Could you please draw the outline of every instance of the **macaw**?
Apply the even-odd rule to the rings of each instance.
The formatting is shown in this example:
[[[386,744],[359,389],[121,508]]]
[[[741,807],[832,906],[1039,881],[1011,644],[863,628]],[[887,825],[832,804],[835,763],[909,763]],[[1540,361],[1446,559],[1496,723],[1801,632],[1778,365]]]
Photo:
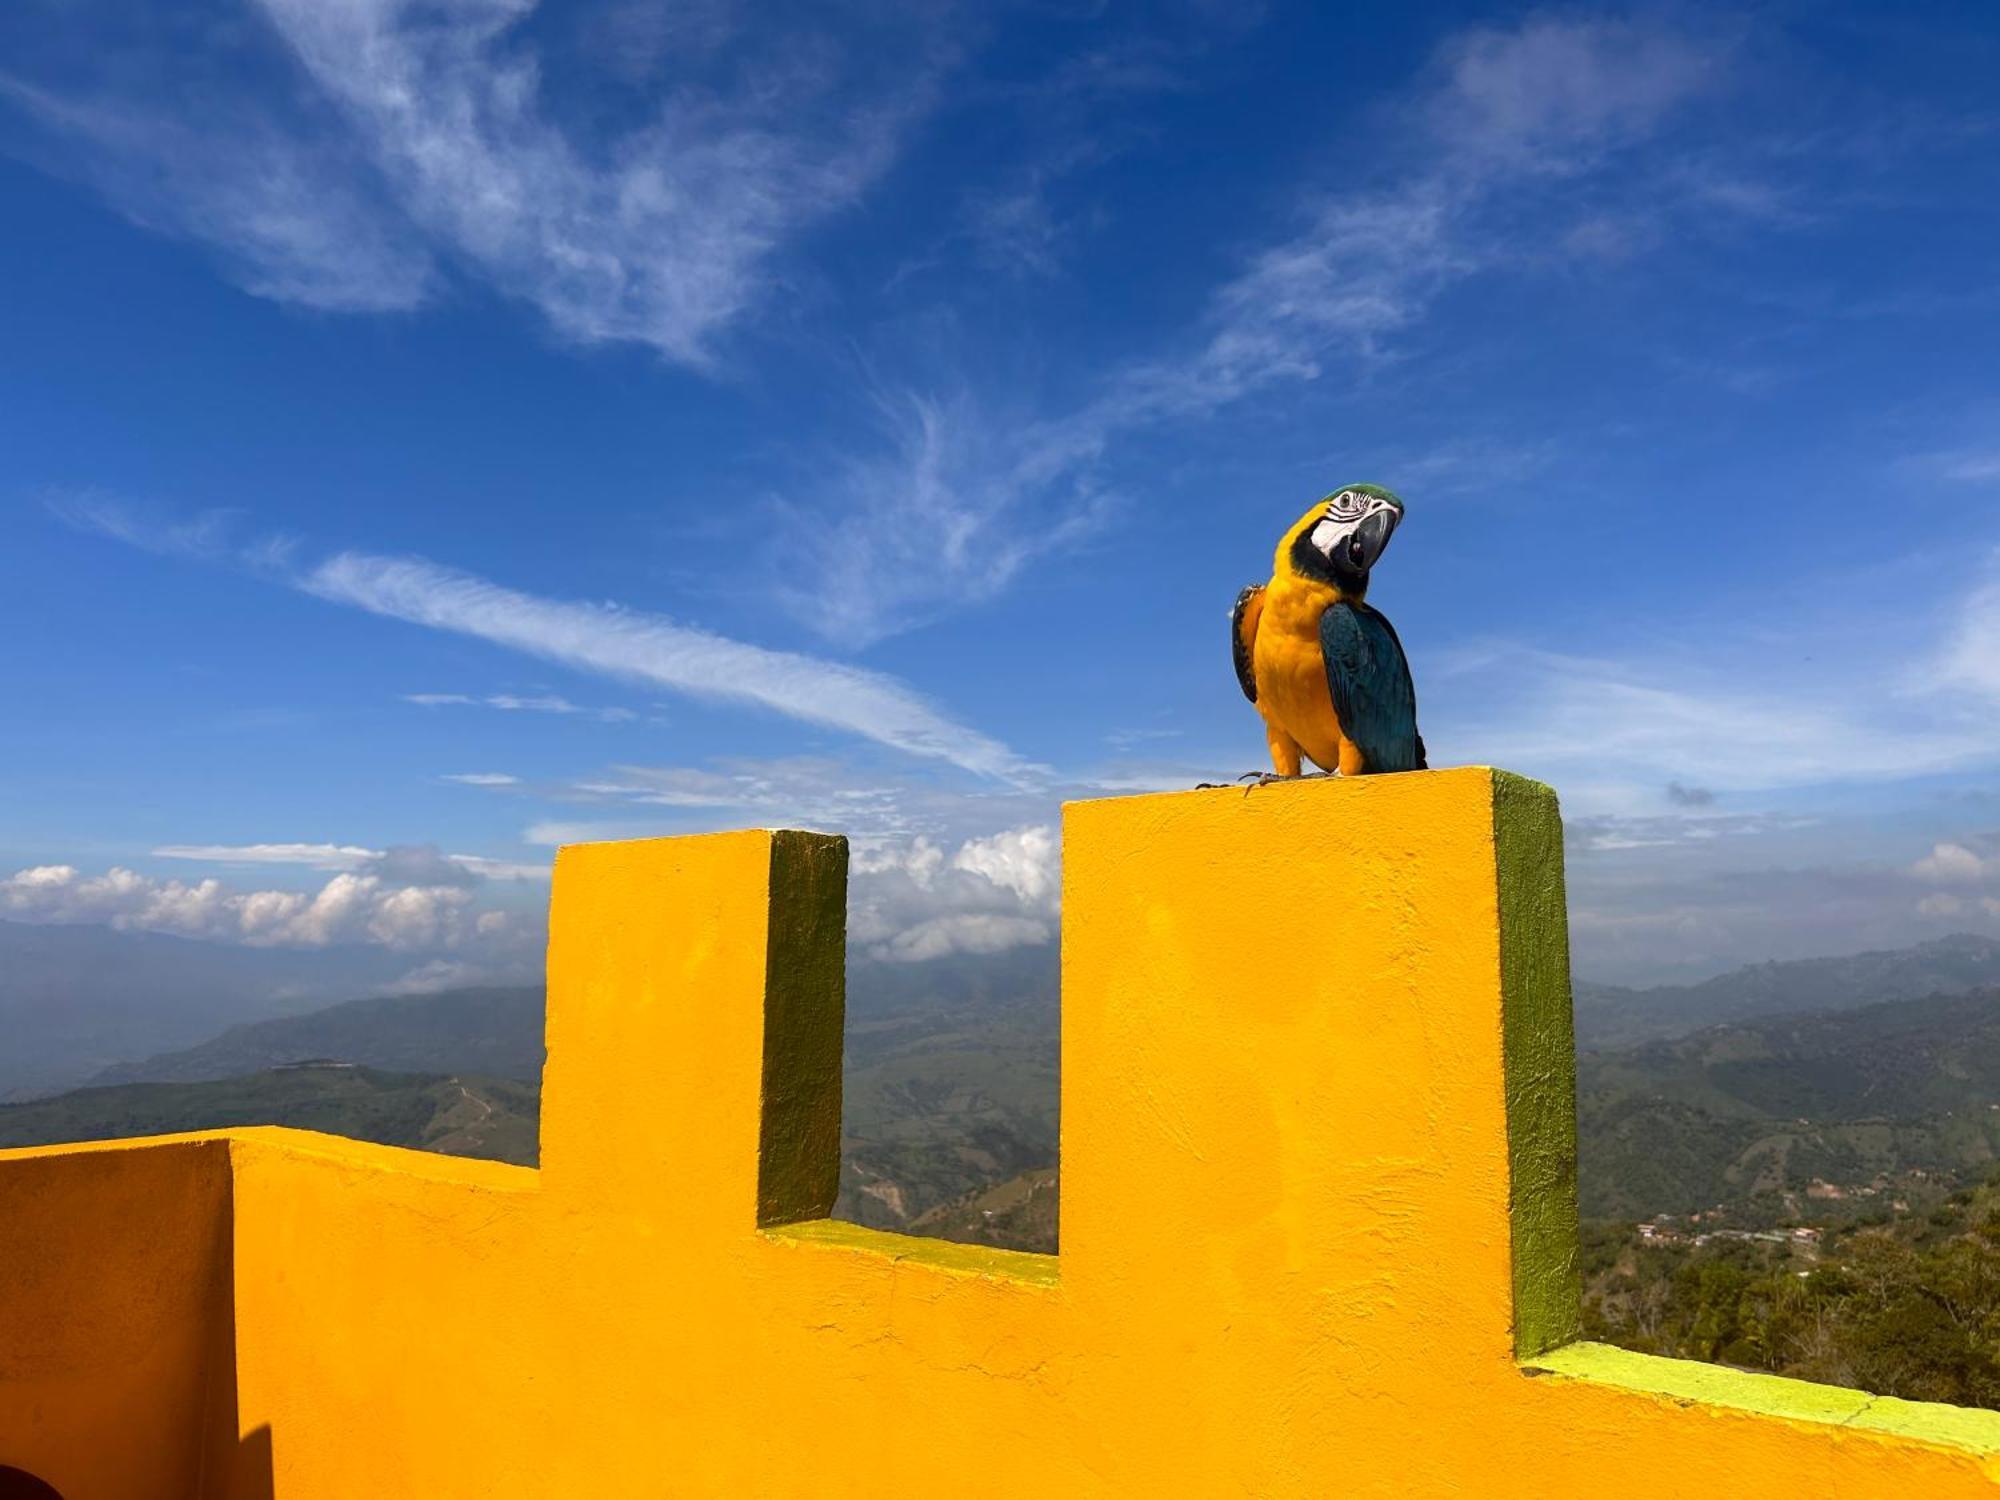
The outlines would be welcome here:
[[[1242,690],[1262,716],[1277,777],[1298,777],[1303,755],[1326,771],[1352,775],[1426,769],[1426,753],[1417,729],[1414,691],[1406,656],[1390,621],[1364,602],[1371,571],[1405,513],[1402,500],[1381,487],[1354,483],[1315,503],[1284,535],[1276,549],[1272,580],[1245,588],[1236,601],[1231,620],[1234,666]]]

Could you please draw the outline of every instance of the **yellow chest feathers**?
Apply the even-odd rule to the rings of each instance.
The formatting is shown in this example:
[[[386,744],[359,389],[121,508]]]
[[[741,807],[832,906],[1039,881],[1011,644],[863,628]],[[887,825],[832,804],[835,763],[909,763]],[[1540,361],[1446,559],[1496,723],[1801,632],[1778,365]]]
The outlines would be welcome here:
[[[1319,631],[1321,614],[1341,597],[1333,588],[1305,580],[1276,580],[1267,588],[1252,655],[1259,713],[1297,742],[1314,761],[1329,769],[1337,764],[1341,736],[1326,676]]]

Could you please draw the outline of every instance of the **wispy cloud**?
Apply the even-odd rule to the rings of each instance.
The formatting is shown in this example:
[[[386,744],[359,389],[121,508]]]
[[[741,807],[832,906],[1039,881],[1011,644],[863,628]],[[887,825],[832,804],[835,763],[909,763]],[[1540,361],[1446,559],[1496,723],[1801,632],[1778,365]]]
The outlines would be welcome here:
[[[1454,703],[1454,712],[1427,735],[1446,759],[1453,744],[1477,745],[1481,760],[1526,771],[1557,783],[1582,810],[1626,811],[1673,798],[1661,788],[1691,783],[1712,791],[1746,791],[1910,778],[1991,763],[1997,753],[1993,722],[1968,722],[1947,705],[1907,705],[1891,716],[1870,709],[1890,699],[1894,684],[1885,678],[1878,697],[1854,689],[1832,696],[1803,683],[1731,684],[1726,677],[1666,661],[1586,659],[1509,645],[1441,661],[1430,701]],[[1506,682],[1506,701],[1456,707],[1468,672]]]
[[[983,776],[1015,781],[1045,779],[1045,769],[1024,760],[1000,742],[949,717],[909,686],[885,674],[813,656],[767,649],[619,605],[552,601],[419,558],[343,552],[315,565],[296,566],[294,549],[259,543],[232,549],[224,532],[203,531],[202,560],[239,563],[314,597],[436,630],[468,636],[580,671],[650,685],[710,701],[740,704],[851,734],[918,757],[942,761]],[[54,514],[74,526],[154,551],[184,550],[161,544],[159,527],[102,498],[51,504]],[[431,693],[405,696],[428,706],[474,701],[505,709],[565,712],[574,706],[559,698]]]
[[[369,168],[348,145],[326,132],[286,127],[223,90],[207,94],[202,112],[183,115],[115,94],[60,93],[0,72],[0,104],[8,104],[39,127],[43,138],[29,154],[53,171],[88,181],[127,217],[147,228],[214,247],[232,281],[255,296],[334,312],[381,313],[414,309],[440,285],[431,251],[375,186]]]
[[[561,695],[548,694],[522,695],[504,694],[472,695],[457,693],[410,693],[401,695],[402,701],[423,707],[464,706],[480,706],[508,712],[527,712],[586,717],[609,723],[631,722],[639,717],[634,711],[623,707],[594,707],[575,704]]]
[[[809,506],[785,504],[778,546],[801,534],[811,534],[815,561],[808,574],[776,567],[779,597],[800,621],[830,640],[857,647],[922,623],[942,612],[989,599],[1003,591],[1029,563],[1089,537],[1113,512],[1115,499],[1089,476],[1083,462],[1101,446],[1102,434],[1085,425],[1000,423],[968,398],[941,399],[905,392],[882,398],[876,412],[889,442],[885,452],[837,465],[830,488],[823,486]]]
[[[513,774],[493,772],[468,772],[464,773],[448,773],[441,776],[441,780],[462,785],[485,788],[500,788],[518,786],[521,779]]]
[[[560,113],[544,83],[542,59],[527,30],[535,0],[447,5],[254,0],[270,31],[217,24],[201,33],[211,53],[185,58],[187,36],[152,35],[129,17],[107,16],[97,82],[55,87],[18,74],[56,44],[30,32],[12,56],[5,95],[41,128],[51,166],[85,177],[133,219],[215,245],[246,291],[339,311],[416,307],[436,292],[443,262],[539,309],[559,333],[581,341],[634,340],[691,365],[709,362],[713,338],[773,285],[772,258],[801,227],[856,199],[891,160],[905,128],[927,107],[951,50],[938,26],[915,14],[887,18],[853,46],[838,46],[809,13],[770,24],[777,46],[720,8],[705,17],[740,45],[683,53],[683,67],[648,84],[662,102],[634,109],[635,123],[607,136],[597,124],[609,111]],[[306,88],[290,92],[247,82],[273,36]],[[123,46],[145,66],[119,66]]]
[[[1937,685],[1969,691],[2000,707],[2000,555],[1990,560],[1983,580],[1968,595],[1957,612],[1934,676]]]
[[[1424,319],[1442,292],[1473,275],[1566,254],[1560,215],[1521,212],[1604,176],[1715,83],[1725,68],[1726,48],[1653,23],[1536,17],[1513,29],[1479,28],[1448,40],[1396,123],[1419,142],[1388,185],[1346,192],[1319,185],[1302,192],[1290,230],[1244,258],[1168,352],[1127,361],[1105,376],[1095,397],[1059,420],[1023,417],[961,395],[948,399],[905,391],[888,402],[887,442],[870,458],[845,464],[832,528],[832,566],[780,593],[801,622],[835,640],[868,641],[913,626],[941,611],[994,597],[1032,560],[1088,540],[1118,508],[1105,460],[1117,444],[1167,423],[1204,420],[1249,397],[1345,370],[1364,372]],[[1027,230],[1030,260],[1046,235],[1028,199],[1001,205],[1000,226]]]
[[[1821,626],[1815,634],[1827,658],[1841,664],[1834,679],[1800,675],[1789,661],[1748,644],[1727,660],[1692,661],[1653,654],[1586,657],[1502,642],[1471,645],[1433,658],[1432,733],[1434,755],[1449,761],[1453,744],[1478,745],[1481,758],[1540,775],[1560,785],[1576,810],[1630,814],[1662,803],[1698,812],[1726,793],[1909,779],[1994,765],[2000,754],[2000,560],[1968,586],[1932,628],[1909,616],[1903,639],[1887,639],[1874,619],[1845,640]],[[1504,698],[1486,694],[1492,683],[1505,683]],[[1778,628],[1787,637],[1801,629],[1794,621]]]
[[[352,870],[380,857],[383,851],[364,847],[319,843],[257,843],[244,845],[199,844],[167,844],[151,850],[155,857],[233,865],[299,865],[321,870]]]
[[[577,669],[654,685],[708,700],[745,704],[868,738],[914,755],[941,759],[982,774],[1007,778],[1031,770],[1001,743],[951,720],[900,682],[878,673],[815,658],[752,646],[652,615],[611,606],[546,600],[424,561],[344,552],[296,578],[296,586],[318,597],[431,628],[471,636]]]
[[[548,879],[546,864],[510,862],[477,855],[441,852],[428,845],[399,846],[386,849],[332,844],[295,842],[239,844],[167,844],[152,849],[154,857],[228,866],[300,866],[322,871],[348,871],[380,876],[395,884],[471,885],[482,879],[527,880]]]
[[[1941,478],[1960,483],[1983,484],[2000,481],[2000,451],[1964,451],[1942,456],[1938,463],[1938,472]]]

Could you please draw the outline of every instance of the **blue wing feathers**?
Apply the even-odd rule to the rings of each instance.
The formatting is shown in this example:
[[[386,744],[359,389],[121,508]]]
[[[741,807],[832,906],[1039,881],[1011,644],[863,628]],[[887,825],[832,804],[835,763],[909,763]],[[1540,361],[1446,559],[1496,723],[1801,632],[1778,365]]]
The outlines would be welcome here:
[[[1329,607],[1320,618],[1320,638],[1331,698],[1344,735],[1359,748],[1366,773],[1407,771],[1425,768],[1425,757],[1416,724],[1415,694],[1407,660],[1393,628],[1383,615],[1368,606],[1340,602]]]

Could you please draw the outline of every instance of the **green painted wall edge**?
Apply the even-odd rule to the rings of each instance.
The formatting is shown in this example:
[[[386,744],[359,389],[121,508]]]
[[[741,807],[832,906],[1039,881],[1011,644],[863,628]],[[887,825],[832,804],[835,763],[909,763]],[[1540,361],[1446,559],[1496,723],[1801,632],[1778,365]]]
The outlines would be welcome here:
[[[949,1272],[1051,1287],[1059,1283],[1059,1256],[970,1245],[867,1228],[842,1221],[821,1219],[765,1229],[766,1238],[801,1245],[828,1246],[860,1251]]]
[[[1510,1212],[1515,1353],[1523,1359],[1576,1340],[1581,1333],[1576,1170],[1575,1066],[1561,818],[1555,794],[1549,787],[1505,771],[1493,775],[1493,820],[1498,902],[1505,1096],[1510,1177]]]
[[[1984,1456],[2000,1453],[2000,1411],[1904,1400],[1776,1376],[1639,1353],[1604,1344],[1579,1342],[1524,1360],[1523,1369],[1528,1375],[1586,1380],[1682,1404],[1698,1403],[1771,1417],[1828,1424],[1969,1451]]]
[[[832,1208],[839,1188],[843,1061],[847,844],[843,837],[778,830],[772,834],[764,1013],[757,1221],[760,1226],[823,1218]]]
[[[1527,1375],[1591,1381],[1645,1396],[1883,1434],[1989,1456],[2000,1455],[2000,1411],[1903,1400],[1846,1388],[1652,1355],[1581,1340],[1576,1181],[1575,1059],[1560,814],[1552,789],[1508,772],[1493,772],[1493,808],[1499,913],[1516,1357]]]

